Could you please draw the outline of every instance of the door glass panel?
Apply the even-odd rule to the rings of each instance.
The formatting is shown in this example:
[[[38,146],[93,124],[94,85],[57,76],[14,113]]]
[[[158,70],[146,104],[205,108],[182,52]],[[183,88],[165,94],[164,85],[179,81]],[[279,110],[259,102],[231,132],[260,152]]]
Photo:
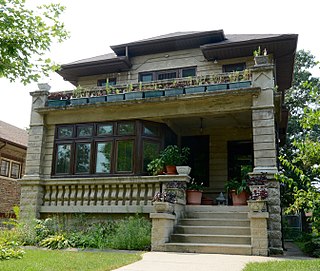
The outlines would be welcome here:
[[[90,162],[91,144],[89,143],[77,143],[76,146],[76,173],[89,173],[90,169]]]
[[[99,143],[97,144],[96,163],[96,173],[110,173],[111,167],[111,163],[112,147],[112,143],[110,142],[102,142],[104,143]]]
[[[56,173],[69,173],[70,171],[70,167],[71,149],[71,145],[69,144],[60,144],[57,146]]]
[[[134,147],[133,141],[118,141],[117,144],[117,172],[132,172],[133,168],[133,145]]]

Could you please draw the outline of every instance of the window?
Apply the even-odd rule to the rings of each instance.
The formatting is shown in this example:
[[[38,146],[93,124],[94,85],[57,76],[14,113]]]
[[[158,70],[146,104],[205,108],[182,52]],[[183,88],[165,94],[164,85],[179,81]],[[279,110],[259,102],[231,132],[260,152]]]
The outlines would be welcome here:
[[[97,80],[97,86],[100,86],[105,87],[107,83],[107,80],[108,80],[108,85],[111,86],[116,85],[116,78],[109,78],[107,79],[102,79]]]
[[[139,81],[144,82],[148,82],[158,80],[165,80],[177,78],[193,76],[196,76],[196,67],[189,67],[187,68],[182,68],[167,70],[148,72],[144,72],[139,74]]]
[[[1,159],[1,162],[0,175],[3,176],[11,178],[16,179],[20,178],[21,170],[21,164],[18,162],[8,159]]]
[[[234,64],[230,64],[224,65],[222,66],[223,72],[227,72],[242,71],[246,69],[246,63],[236,63]]]
[[[135,121],[119,121],[100,123],[74,124],[72,125],[59,125],[56,127],[52,174],[53,176],[62,177],[62,176],[115,175],[141,174],[146,172],[146,167],[149,162],[158,155],[161,148],[164,144],[167,128],[165,125],[151,122],[137,120]],[[5,172],[5,166],[3,166],[3,172]]]

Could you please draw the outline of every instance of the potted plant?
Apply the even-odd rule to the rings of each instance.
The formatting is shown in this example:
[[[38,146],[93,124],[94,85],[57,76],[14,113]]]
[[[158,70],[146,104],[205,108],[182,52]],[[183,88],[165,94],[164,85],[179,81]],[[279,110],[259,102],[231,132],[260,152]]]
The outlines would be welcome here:
[[[48,94],[48,99],[47,103],[48,107],[54,107],[65,106],[69,104],[69,102],[71,94],[67,92],[52,92]]]
[[[158,157],[158,158],[153,159],[147,166],[147,170],[150,174],[154,176],[162,174],[164,170],[164,163],[162,159]]]
[[[245,179],[239,180],[235,178],[233,179],[228,181],[225,186],[227,190],[230,194],[232,198],[233,205],[246,205],[249,195],[250,190],[247,182]]]
[[[179,157],[179,159],[177,159],[176,166],[177,173],[180,175],[189,175],[191,170],[191,167],[187,166],[188,159],[190,155],[190,148],[188,147],[184,147],[183,149],[182,147]]]
[[[160,153],[160,157],[164,164],[166,168],[166,173],[169,174],[176,174],[176,165],[180,165],[184,162],[187,161],[189,153],[189,148],[182,148],[181,151],[177,145],[169,145]]]
[[[155,212],[160,213],[173,213],[174,211],[174,205],[176,202],[176,194],[172,192],[157,192],[153,198],[152,201],[155,211]]]
[[[187,184],[187,191],[186,189],[187,199],[187,204],[194,205],[201,205],[202,194],[203,190],[203,183],[201,183],[197,182],[194,178]]]
[[[73,90],[72,97],[71,101],[70,99],[70,104],[73,105],[78,105],[87,104],[88,102],[87,94],[84,88],[79,85]]]
[[[268,64],[269,60],[268,62],[268,56],[266,48],[265,48],[262,53],[260,46],[259,46],[257,50],[254,50],[253,54],[254,56],[255,65],[264,65]]]
[[[264,210],[266,206],[266,203],[268,195],[268,191],[266,186],[267,180],[266,174],[261,174],[261,175],[249,177],[248,184],[251,192],[249,201],[248,202],[249,207],[251,211],[256,212],[260,212]]]

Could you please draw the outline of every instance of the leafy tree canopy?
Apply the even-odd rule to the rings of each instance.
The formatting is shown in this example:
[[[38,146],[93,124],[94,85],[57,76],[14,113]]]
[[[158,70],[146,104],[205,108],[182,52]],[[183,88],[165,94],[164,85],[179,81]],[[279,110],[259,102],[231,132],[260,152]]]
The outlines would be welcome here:
[[[18,80],[25,84],[38,80],[41,76],[41,74],[48,75],[49,71],[55,70],[59,67],[52,62],[50,58],[45,58],[45,53],[49,51],[53,42],[61,42],[68,38],[69,34],[65,29],[64,24],[60,22],[59,18],[65,8],[59,4],[42,5],[34,9],[26,8],[26,0],[0,0],[0,77],[8,78],[11,82]]]

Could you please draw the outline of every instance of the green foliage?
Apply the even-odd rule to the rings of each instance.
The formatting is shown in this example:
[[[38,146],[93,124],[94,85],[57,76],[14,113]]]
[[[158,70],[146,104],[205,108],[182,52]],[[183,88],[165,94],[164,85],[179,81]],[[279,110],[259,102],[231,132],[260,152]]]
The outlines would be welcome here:
[[[226,183],[225,188],[229,191],[230,191],[234,190],[237,195],[243,192],[243,191],[250,192],[250,190],[247,181],[245,179],[239,180],[235,179],[231,179]]]
[[[35,9],[30,9],[26,7],[25,0],[0,0],[0,5],[1,9],[0,16],[0,31],[1,35],[0,44],[0,77],[5,77],[12,81],[19,79],[22,83],[26,84],[39,79],[41,73],[47,76],[50,71],[58,69],[58,66],[52,62],[50,58],[45,58],[45,53],[49,51],[54,42],[61,42],[68,38],[68,33],[65,29],[64,25],[60,20],[60,16],[65,8],[59,4],[55,4],[43,5]]]
[[[190,153],[190,148],[186,147],[185,147],[180,150],[180,148],[176,145],[169,145],[160,153],[160,157],[161,159],[164,163],[164,165],[183,165],[186,163],[187,163]]]
[[[10,241],[0,238],[0,260],[8,260],[13,258],[20,259],[22,258],[24,254],[24,250],[20,248],[20,244],[14,241]]]
[[[70,242],[64,235],[60,234],[56,235],[50,236],[42,240],[39,244],[40,246],[52,249],[62,249],[66,248],[71,247],[71,243]]]
[[[188,190],[203,191],[204,187],[204,186],[202,182],[200,183],[193,178],[192,178],[188,184],[187,182],[187,188]]]
[[[156,158],[152,160],[147,166],[147,170],[150,174],[154,176],[159,174],[163,171],[164,165],[164,163],[162,159],[160,158]]]
[[[120,222],[114,233],[111,237],[111,247],[117,249],[141,250],[147,250],[150,248],[151,240],[151,225],[150,221],[142,217],[136,216],[125,219]]]

